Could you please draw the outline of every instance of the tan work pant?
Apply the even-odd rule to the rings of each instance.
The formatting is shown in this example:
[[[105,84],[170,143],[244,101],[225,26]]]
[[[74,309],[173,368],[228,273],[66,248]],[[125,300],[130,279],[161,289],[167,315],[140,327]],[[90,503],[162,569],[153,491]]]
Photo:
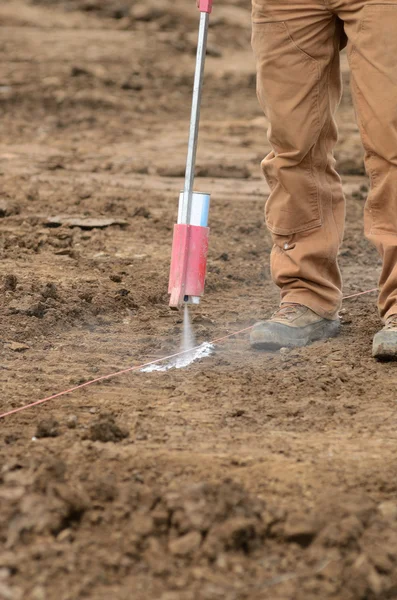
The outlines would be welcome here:
[[[352,90],[365,153],[366,168],[370,178],[371,187],[365,210],[365,233],[376,246],[383,260],[383,267],[380,282],[379,310],[383,318],[397,312],[397,1],[353,0],[253,0],[253,47],[257,63],[257,83],[259,100],[270,123],[268,135],[272,151],[261,164],[271,190],[266,206],[266,221],[274,242],[271,259],[272,275],[281,292],[282,302],[297,302],[307,306],[325,318],[332,318],[341,306],[341,277],[337,261],[337,253],[343,237],[345,214],[345,202],[339,177],[335,170],[333,149],[338,137],[334,116],[341,94],[341,84],[339,52],[347,44],[352,75]]]

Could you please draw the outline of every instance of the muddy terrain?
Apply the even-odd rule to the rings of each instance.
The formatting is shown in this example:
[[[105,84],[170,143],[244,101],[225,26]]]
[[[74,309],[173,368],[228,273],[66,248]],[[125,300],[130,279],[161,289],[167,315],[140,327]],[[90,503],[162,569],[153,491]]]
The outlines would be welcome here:
[[[375,293],[345,300],[341,337],[305,349],[266,355],[250,350],[246,333],[218,343],[214,355],[185,369],[148,373],[133,372],[87,387],[0,420],[0,600],[367,600],[397,598],[396,365],[376,363],[371,357],[372,334],[379,328]],[[1,257],[0,412],[5,412],[98,377],[173,353],[179,349],[183,317],[168,308],[167,283],[172,234],[184,169],[198,14],[191,0],[1,0],[0,7],[0,246]],[[191,314],[198,344],[235,332],[270,314],[279,299],[267,266],[271,245],[262,220],[267,190],[258,164],[268,149],[265,120],[256,101],[248,2],[218,0],[211,22],[196,187],[212,193],[210,249],[206,295]],[[337,156],[348,202],[347,230],[340,256],[347,295],[374,288],[378,280],[379,258],[363,237],[362,217],[367,185],[348,83],[346,56],[342,56],[345,91],[338,118],[341,130]]]

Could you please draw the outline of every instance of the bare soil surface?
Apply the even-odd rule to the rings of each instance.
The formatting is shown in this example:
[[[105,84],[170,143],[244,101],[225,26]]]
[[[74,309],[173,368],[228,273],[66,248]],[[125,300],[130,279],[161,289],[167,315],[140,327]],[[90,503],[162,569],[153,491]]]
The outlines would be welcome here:
[[[216,346],[216,354],[185,369],[156,373],[133,373],[103,382],[3,419],[0,423],[0,596],[1,600],[210,600],[214,599],[325,600],[393,599],[397,597],[396,366],[374,362],[370,355],[372,336],[379,326],[374,294],[345,301],[341,337],[297,351],[263,354],[252,351],[244,334]],[[172,229],[183,179],[198,14],[191,0],[3,0],[0,5],[0,242],[1,261],[0,412],[10,410],[91,379],[178,351],[183,318],[168,309],[167,285]],[[250,19],[248,2],[219,0],[211,21],[196,188],[212,194],[209,270],[205,299],[191,313],[198,342],[211,340],[248,326],[269,314],[279,300],[267,268],[271,242],[262,222],[267,189],[258,165],[267,150],[266,123],[256,101],[254,67],[250,49]],[[347,230],[340,257],[347,295],[376,286],[380,260],[363,237],[362,216],[367,184],[348,86],[339,113],[341,133],[337,154],[348,203]],[[350,79],[343,55],[344,81]]]

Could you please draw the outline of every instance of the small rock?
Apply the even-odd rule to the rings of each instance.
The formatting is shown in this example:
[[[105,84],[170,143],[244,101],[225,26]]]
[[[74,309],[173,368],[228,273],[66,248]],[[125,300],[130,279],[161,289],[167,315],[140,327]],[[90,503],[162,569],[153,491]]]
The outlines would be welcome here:
[[[168,574],[169,568],[169,561],[167,560],[167,556],[157,538],[152,537],[147,539],[146,543],[147,545],[147,549],[145,554],[145,558],[151,570],[155,575],[159,576]]]
[[[66,424],[69,429],[74,429],[78,426],[77,425],[78,420],[76,415],[69,415],[67,419]]]
[[[315,521],[297,518],[289,521],[284,525],[284,535],[287,540],[298,544],[304,547],[309,546],[317,534],[320,526]]]
[[[176,556],[184,556],[190,554],[194,552],[200,547],[202,539],[201,534],[195,531],[191,531],[185,535],[176,539],[170,541],[168,546],[171,553]]]
[[[31,593],[31,600],[46,600],[47,597],[46,592],[44,587],[40,585],[34,587]]]
[[[392,520],[396,520],[397,518],[397,504],[394,502],[390,501],[386,501],[379,504],[378,509],[382,516],[388,519]]]
[[[44,419],[38,424],[35,436],[37,438],[56,437],[60,435],[59,430],[59,424],[57,420],[52,418],[47,418],[49,419]]]
[[[0,553],[0,567],[2,568],[6,568],[12,571],[14,571],[18,566],[18,560],[14,552],[9,551],[5,551],[5,552]]]
[[[35,585],[37,586],[33,588],[31,598],[33,600],[45,600],[47,599],[47,595],[45,589],[42,585]]]
[[[73,540],[73,534],[71,529],[67,528],[67,529],[62,530],[58,535],[56,539],[60,542]]]
[[[0,582],[0,596],[1,600],[21,600],[22,596],[22,591],[18,588],[12,588],[5,584]]]
[[[382,582],[381,578],[374,568],[371,564],[368,558],[365,554],[360,554],[356,560],[353,565],[353,578],[361,579],[362,581],[366,581],[370,590],[374,593],[375,597],[379,597],[382,591]]]
[[[207,48],[207,55],[213,57],[217,58],[222,57],[222,53],[223,54],[219,47],[212,45],[208,45]]]
[[[26,193],[26,196],[27,200],[32,201],[36,201],[40,199],[40,190],[39,186],[37,182],[33,182],[30,186]]]
[[[132,527],[134,532],[143,537],[149,536],[153,532],[154,526],[154,519],[150,516],[137,514],[133,516],[132,523]]]

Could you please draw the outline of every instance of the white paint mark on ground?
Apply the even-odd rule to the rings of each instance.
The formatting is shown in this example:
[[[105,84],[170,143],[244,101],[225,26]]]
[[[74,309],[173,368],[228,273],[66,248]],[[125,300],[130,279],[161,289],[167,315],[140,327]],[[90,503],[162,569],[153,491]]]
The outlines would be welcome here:
[[[207,342],[205,342],[198,347],[182,355],[175,358],[170,362],[163,364],[154,364],[144,368],[140,371],[148,373],[156,371],[166,371],[174,368],[177,369],[188,367],[194,362],[200,359],[210,356],[214,350],[214,345]]]

